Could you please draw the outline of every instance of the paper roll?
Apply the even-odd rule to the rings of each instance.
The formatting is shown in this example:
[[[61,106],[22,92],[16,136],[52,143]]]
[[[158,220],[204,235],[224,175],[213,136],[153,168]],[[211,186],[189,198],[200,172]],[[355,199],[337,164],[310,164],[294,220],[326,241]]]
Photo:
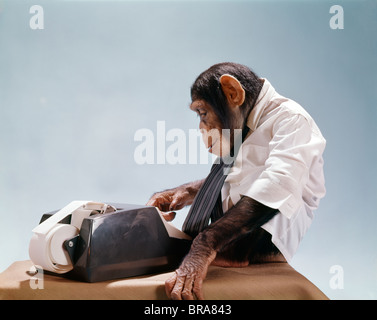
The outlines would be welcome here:
[[[40,266],[45,270],[57,273],[65,273],[72,270],[73,266],[71,261],[67,252],[63,247],[64,241],[74,237],[80,232],[77,228],[68,224],[58,224],[50,230],[46,235],[42,234],[34,234],[31,239],[29,246],[29,255],[34,264]]]

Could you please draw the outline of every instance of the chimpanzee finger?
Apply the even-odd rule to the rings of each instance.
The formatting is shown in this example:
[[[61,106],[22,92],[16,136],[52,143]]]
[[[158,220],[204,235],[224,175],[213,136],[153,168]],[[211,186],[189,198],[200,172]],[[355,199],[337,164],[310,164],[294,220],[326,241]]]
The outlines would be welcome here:
[[[197,299],[200,300],[204,300],[204,298],[202,290],[203,279],[201,278],[196,278],[195,281],[193,291],[196,296]]]
[[[163,195],[159,195],[161,196],[154,196],[148,201],[146,205],[150,206],[154,206],[158,208],[162,211],[168,211],[171,201],[171,199]]]
[[[184,203],[182,197],[175,197],[170,204],[169,209],[170,210],[179,210],[183,208],[184,207]]]
[[[171,298],[171,293],[175,285],[177,277],[177,275],[175,272],[174,275],[167,280],[165,282],[165,289],[166,295],[167,295],[170,300]]]
[[[171,292],[171,299],[176,300],[182,300],[182,292],[185,282],[186,276],[177,276],[177,278],[173,289]]]
[[[194,298],[192,290],[194,279],[193,277],[187,276],[186,279],[184,286],[184,288],[182,291],[182,298],[185,300],[194,300]]]

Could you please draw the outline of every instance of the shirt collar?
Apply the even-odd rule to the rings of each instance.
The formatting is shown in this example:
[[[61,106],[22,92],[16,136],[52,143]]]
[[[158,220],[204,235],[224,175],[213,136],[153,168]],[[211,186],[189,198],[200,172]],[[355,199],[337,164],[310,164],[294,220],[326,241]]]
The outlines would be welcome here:
[[[267,79],[262,78],[263,81],[264,79],[264,83],[256,102],[253,108],[248,117],[247,122],[247,126],[250,128],[251,132],[254,132],[258,126],[259,121],[262,115],[264,110],[268,104],[268,103],[276,92],[272,85],[271,84]]]

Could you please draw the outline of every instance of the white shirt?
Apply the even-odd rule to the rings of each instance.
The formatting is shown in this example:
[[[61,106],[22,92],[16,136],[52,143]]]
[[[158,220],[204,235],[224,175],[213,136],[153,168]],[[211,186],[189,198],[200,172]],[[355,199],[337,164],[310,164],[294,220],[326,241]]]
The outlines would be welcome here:
[[[272,235],[272,241],[289,262],[297,249],[302,238],[314,218],[312,212],[319,206],[319,201],[325,194],[322,154],[324,150],[326,142],[314,121],[306,111],[297,103],[278,94],[265,78],[264,83],[255,105],[248,118],[247,125],[250,129],[249,135],[242,145],[235,162],[222,188],[223,209],[224,213],[243,196],[247,196],[267,206],[281,211],[275,217],[261,227]]]

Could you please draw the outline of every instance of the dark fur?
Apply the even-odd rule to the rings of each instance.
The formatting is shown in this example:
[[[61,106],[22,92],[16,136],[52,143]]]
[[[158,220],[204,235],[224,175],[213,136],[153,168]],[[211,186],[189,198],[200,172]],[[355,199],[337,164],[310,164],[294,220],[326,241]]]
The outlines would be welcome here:
[[[192,101],[197,100],[204,100],[210,104],[223,124],[223,128],[228,128],[232,129],[232,120],[229,114],[229,109],[227,100],[221,88],[219,80],[223,74],[228,74],[233,76],[239,80],[245,91],[245,101],[242,107],[244,114],[244,119],[246,120],[249,113],[254,105],[256,100],[263,85],[263,83],[254,72],[244,65],[226,62],[214,65],[199,75],[195,81],[191,88],[191,95]]]
[[[249,261],[249,263],[263,261],[263,257],[268,256],[279,254],[279,251],[271,241],[271,235],[260,227],[274,217],[279,211],[268,207],[248,197],[242,197],[240,201],[226,213],[223,217],[212,224],[195,238],[193,247],[199,246],[203,249],[196,248],[200,250],[209,249],[217,251],[219,255],[229,261],[240,262]]]

